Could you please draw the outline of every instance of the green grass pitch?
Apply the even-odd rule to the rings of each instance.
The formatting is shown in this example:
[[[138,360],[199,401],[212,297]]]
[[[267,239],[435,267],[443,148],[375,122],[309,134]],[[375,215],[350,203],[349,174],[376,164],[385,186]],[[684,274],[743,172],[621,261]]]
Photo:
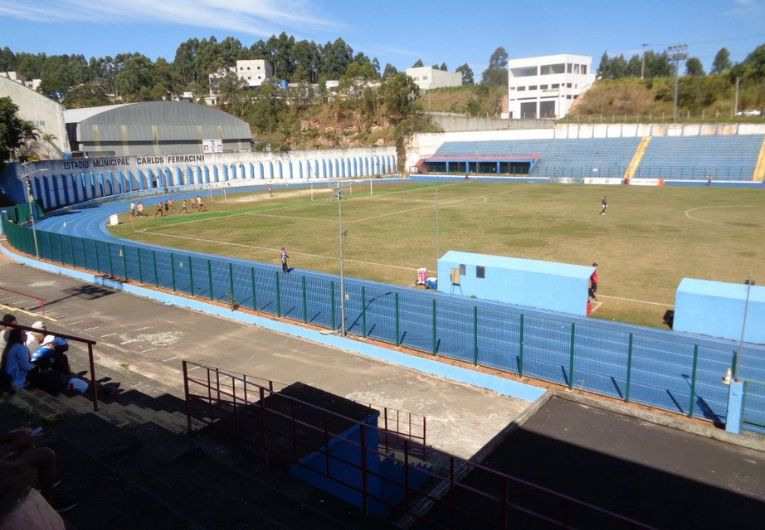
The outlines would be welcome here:
[[[675,291],[683,276],[741,283],[750,275],[765,283],[765,190],[695,187],[656,187],[464,182],[387,184],[380,181],[358,181],[343,193],[343,229],[349,231],[344,244],[344,270],[347,275],[403,285],[413,285],[418,266],[434,270],[437,256],[453,250],[589,265],[596,260],[600,265],[599,302],[595,317],[660,327],[662,313],[674,304]],[[227,201],[217,195],[212,203],[204,196],[209,211],[130,220],[126,214],[112,231],[115,235],[159,245],[277,264],[281,246],[287,247],[292,267],[339,273],[338,204],[329,185],[307,188],[289,188],[266,192],[228,193]],[[601,196],[609,196],[608,215],[600,215]]]

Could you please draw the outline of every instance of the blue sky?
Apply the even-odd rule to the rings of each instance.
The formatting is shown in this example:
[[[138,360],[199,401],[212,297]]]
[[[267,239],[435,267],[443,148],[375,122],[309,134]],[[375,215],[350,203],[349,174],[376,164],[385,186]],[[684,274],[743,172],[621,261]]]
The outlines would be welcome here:
[[[139,52],[153,59],[160,57],[173,61],[177,45],[189,38],[236,36],[245,46],[281,32],[322,43],[342,37],[357,51],[401,69],[411,66],[419,57],[427,64],[447,64],[450,70],[467,62],[479,77],[494,49],[503,46],[512,58],[559,53],[578,53],[593,56],[596,67],[602,53],[631,55],[640,52],[644,43],[657,52],[674,43],[688,43],[690,56],[696,56],[709,70],[716,51],[725,46],[737,62],[758,45],[765,43],[765,0],[421,0],[15,0],[0,0],[0,46],[19,51],[111,57],[121,52]]]

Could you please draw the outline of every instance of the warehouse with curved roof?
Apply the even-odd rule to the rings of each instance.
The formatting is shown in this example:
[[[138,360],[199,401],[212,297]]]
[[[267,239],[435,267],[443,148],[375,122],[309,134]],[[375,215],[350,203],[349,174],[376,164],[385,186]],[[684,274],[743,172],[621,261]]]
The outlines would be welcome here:
[[[224,152],[249,152],[251,148],[251,133],[249,125],[244,121],[228,113],[201,105],[185,102],[141,102],[68,110],[64,111],[67,133],[72,150],[90,157],[101,156],[158,155]]]

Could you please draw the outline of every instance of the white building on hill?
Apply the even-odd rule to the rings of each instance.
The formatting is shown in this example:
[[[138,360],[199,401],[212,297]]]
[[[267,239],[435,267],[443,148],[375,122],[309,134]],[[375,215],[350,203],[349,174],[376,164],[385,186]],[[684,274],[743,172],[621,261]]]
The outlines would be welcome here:
[[[572,54],[552,55],[508,60],[508,119],[521,119],[560,118],[566,115],[577,98],[588,89],[595,80],[595,76],[592,72],[592,57]]]
[[[273,77],[273,67],[268,61],[260,59],[255,60],[237,60],[236,65],[236,72],[239,78],[246,83],[250,88],[260,86],[265,82],[269,80]]]
[[[412,78],[419,88],[424,91],[432,89],[447,87],[454,87],[462,85],[462,74],[459,72],[451,72],[443,71],[429,66],[427,67],[414,67],[406,69],[406,75]]]
[[[234,73],[247,87],[252,88],[259,87],[265,82],[271,80],[273,76],[273,66],[266,60],[259,59],[255,60],[237,60],[235,66],[220,69],[208,75],[209,87],[209,96],[205,98],[206,103],[210,105],[218,104],[219,89],[219,85],[222,79],[230,73]]]

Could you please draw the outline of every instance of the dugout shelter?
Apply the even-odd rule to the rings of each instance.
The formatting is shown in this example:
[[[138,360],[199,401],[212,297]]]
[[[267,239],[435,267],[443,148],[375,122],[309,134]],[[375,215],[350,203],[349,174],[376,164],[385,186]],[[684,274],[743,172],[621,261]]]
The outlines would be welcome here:
[[[492,300],[541,309],[586,316],[588,299],[589,279],[595,267],[519,258],[454,251],[449,251],[438,261],[438,291],[486,300]]]
[[[743,332],[744,341],[750,343],[765,344],[765,287],[760,286],[687,278],[683,278],[676,292],[676,303],[673,330],[736,340],[740,340]],[[746,325],[743,324],[746,309]]]

